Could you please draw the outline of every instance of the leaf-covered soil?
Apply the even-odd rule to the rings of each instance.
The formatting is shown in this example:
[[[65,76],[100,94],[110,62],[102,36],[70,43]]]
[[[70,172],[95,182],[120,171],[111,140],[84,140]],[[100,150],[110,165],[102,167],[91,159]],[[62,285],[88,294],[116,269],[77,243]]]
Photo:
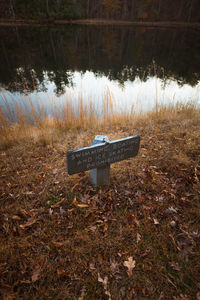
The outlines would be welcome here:
[[[141,119],[131,127],[122,125],[96,130],[92,129],[64,130],[57,141],[53,141],[45,145],[29,139],[0,152],[0,294],[0,299],[160,299],[179,300],[200,299],[200,135],[200,113],[183,111],[175,114],[158,116],[154,114],[150,117]],[[96,188],[91,186],[88,172],[69,176],[66,171],[65,158],[66,151],[90,144],[96,134],[105,134],[111,140],[136,134],[141,135],[141,146],[138,156],[112,165],[111,170],[111,182],[109,186]]]

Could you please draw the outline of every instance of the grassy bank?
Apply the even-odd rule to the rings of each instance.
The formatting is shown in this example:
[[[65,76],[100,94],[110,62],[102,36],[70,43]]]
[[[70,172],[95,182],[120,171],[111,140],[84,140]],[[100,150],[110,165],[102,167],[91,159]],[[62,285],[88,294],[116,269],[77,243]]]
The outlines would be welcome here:
[[[105,115],[101,121],[92,113],[87,118],[82,107],[79,117],[73,115],[72,110],[68,109],[68,118],[62,121],[57,118],[42,121],[35,116],[37,126],[27,125],[22,114],[19,123],[8,127],[5,116],[1,113],[0,191],[0,240],[0,294],[3,299],[161,299],[177,300],[199,299],[200,295],[200,170],[200,110],[192,104],[173,108],[158,108],[153,112],[135,117],[131,114],[124,116]],[[90,144],[96,134],[105,134],[112,140],[136,134],[141,135],[141,145],[138,157],[111,165],[111,186],[96,189],[91,186],[87,172],[70,176],[66,173],[65,158],[66,151]],[[108,108],[105,101],[105,113]]]

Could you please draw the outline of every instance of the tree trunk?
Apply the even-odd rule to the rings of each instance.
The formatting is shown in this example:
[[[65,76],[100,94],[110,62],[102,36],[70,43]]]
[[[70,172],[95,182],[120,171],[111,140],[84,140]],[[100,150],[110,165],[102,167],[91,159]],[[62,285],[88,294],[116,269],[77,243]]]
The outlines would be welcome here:
[[[191,20],[192,12],[194,1],[195,0],[190,0],[190,5],[188,18],[188,22],[192,21]]]
[[[13,18],[14,20],[16,18],[13,4],[13,0],[10,0],[10,7]]]
[[[89,13],[90,7],[90,0],[88,0],[87,3],[87,17],[90,17]]]
[[[49,16],[49,0],[46,0],[46,11],[48,18]]]

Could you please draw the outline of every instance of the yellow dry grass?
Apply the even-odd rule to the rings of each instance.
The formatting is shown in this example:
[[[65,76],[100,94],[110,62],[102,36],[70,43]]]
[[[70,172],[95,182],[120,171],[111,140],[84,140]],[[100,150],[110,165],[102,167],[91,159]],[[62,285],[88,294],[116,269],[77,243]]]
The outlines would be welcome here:
[[[124,127],[131,134],[136,123],[141,124],[144,120],[149,119],[149,124],[153,121],[174,118],[175,115],[179,116],[181,111],[182,115],[193,116],[199,113],[199,106],[195,103],[178,104],[166,106],[160,105],[155,101],[155,110],[147,113],[136,113],[136,107],[132,107],[131,111],[124,113],[116,112],[116,104],[113,95],[107,88],[101,105],[102,109],[101,117],[92,102],[85,102],[81,94],[75,105],[72,99],[67,99],[59,105],[53,99],[49,99],[49,112],[41,105],[39,97],[33,101],[30,97],[26,96],[16,100],[12,95],[7,96],[1,93],[0,120],[0,148],[5,149],[16,143],[20,143],[24,140],[31,139],[35,141],[40,141],[45,145],[60,138],[60,133],[67,130],[88,129],[92,128],[97,131],[104,131],[109,128],[118,132]]]

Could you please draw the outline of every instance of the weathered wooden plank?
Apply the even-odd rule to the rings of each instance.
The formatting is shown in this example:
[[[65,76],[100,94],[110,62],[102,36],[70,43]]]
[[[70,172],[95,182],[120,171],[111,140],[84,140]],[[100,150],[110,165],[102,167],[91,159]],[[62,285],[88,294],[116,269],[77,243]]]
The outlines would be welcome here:
[[[139,150],[140,138],[138,135],[129,137],[113,141],[109,141],[107,137],[97,136],[96,137],[91,146],[69,151],[68,150],[66,158],[67,162],[67,168],[69,175],[89,170],[98,168],[132,157],[136,156]]]

